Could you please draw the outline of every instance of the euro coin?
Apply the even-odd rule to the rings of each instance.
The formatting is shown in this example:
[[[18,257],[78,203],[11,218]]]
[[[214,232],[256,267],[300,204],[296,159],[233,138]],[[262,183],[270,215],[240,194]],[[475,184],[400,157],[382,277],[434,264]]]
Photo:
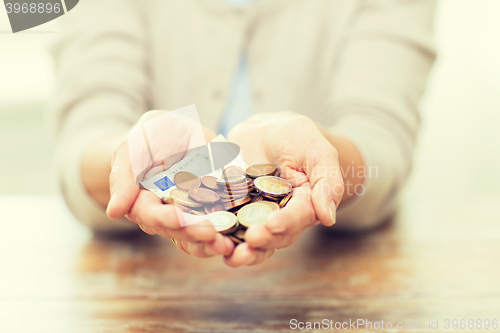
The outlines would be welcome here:
[[[244,241],[238,238],[233,236],[234,235],[230,235],[226,236],[228,237],[237,245],[243,243]]]
[[[278,202],[283,198],[281,197],[271,196],[264,194],[262,194],[262,197],[267,200],[269,201]]]
[[[236,166],[230,166],[225,169],[222,174],[222,178],[225,178],[235,176],[245,176],[246,178],[246,174],[245,170],[240,167]]]
[[[220,196],[222,202],[225,203],[237,200],[243,198],[245,198],[248,194],[246,193],[230,195],[223,193],[219,193],[219,197]]]
[[[218,185],[223,187],[227,185],[228,184],[235,184],[242,183],[246,182],[246,176],[244,175],[234,175],[236,176],[232,176],[222,177],[216,180],[216,182]]]
[[[216,204],[212,206],[211,210],[212,214],[213,212],[224,211],[224,207],[220,204]]]
[[[236,215],[241,208],[245,206],[243,205],[235,207],[229,209],[228,211]]]
[[[255,179],[254,182],[254,186],[260,191],[264,194],[271,196],[283,196],[289,194],[292,190],[292,185],[286,180],[278,177],[272,176],[263,176]]]
[[[279,169],[269,164],[256,164],[245,169],[235,166],[227,167],[219,178],[211,176],[198,177],[192,173],[185,171],[178,172],[174,177],[174,183],[178,187],[170,192],[170,197],[166,196],[161,198],[162,202],[166,204],[176,203],[176,208],[193,215],[205,215],[214,227],[216,231],[226,235],[237,245],[244,242],[245,232],[248,227],[255,224],[265,224],[270,213],[283,207],[288,203],[293,194],[291,184],[286,180],[279,177]]]
[[[220,188],[223,190],[226,191],[232,191],[249,190],[253,189],[253,187],[251,183],[243,182],[242,183],[230,184],[226,184]]]
[[[292,196],[292,193],[289,194],[284,198],[280,201],[279,206],[281,208],[283,208],[288,203]]]
[[[249,194],[252,196],[259,196],[261,195],[260,191],[259,191],[255,189],[253,189]]]
[[[234,195],[239,195],[243,194],[246,195],[250,192],[247,188],[246,190],[242,190],[228,191],[224,191],[226,190],[222,191],[229,196]]]
[[[220,188],[217,183],[217,178],[212,176],[205,176],[201,178],[201,181],[202,185],[209,189],[214,190],[219,190]]]
[[[256,202],[247,205],[241,208],[237,214],[237,218],[240,224],[246,227],[250,227],[251,225],[260,224],[265,224],[267,216],[274,210],[270,206],[262,202]]]
[[[233,236],[242,240],[244,240],[244,236],[246,232],[246,230],[242,229],[238,229],[234,234],[233,232]]]
[[[252,204],[254,202],[258,202],[263,201],[263,197],[260,195],[256,195],[258,196],[253,196],[251,200]]]
[[[274,210],[278,210],[280,209],[279,205],[275,202],[267,201],[261,201],[261,203],[265,204],[271,207],[274,212]]]
[[[225,203],[223,203],[223,207],[227,210],[232,209],[230,208],[238,207],[247,203],[250,202],[251,198],[250,196],[246,196],[246,197],[238,199]]]
[[[215,192],[211,190],[203,188],[193,188],[188,191],[188,194],[190,198],[198,202],[206,204],[213,204],[220,200],[220,196]]]
[[[177,187],[178,188],[185,191],[188,191],[189,189],[196,188],[200,187],[201,183],[201,182],[200,178],[193,174],[189,172],[185,171],[181,171],[177,173],[176,173],[174,177],[174,182]]]
[[[237,229],[237,219],[235,215],[229,212],[223,211],[222,212],[218,212],[208,215],[208,219],[214,227],[216,231],[221,232],[223,233],[231,230],[235,231],[234,227],[236,226]]]
[[[187,213],[189,213],[193,215],[206,215],[205,213],[195,210],[191,210]]]
[[[204,204],[195,201],[190,198],[188,192],[183,190],[177,189],[173,189],[171,192],[171,196],[174,202],[186,207],[202,207],[203,205]]]
[[[174,202],[172,198],[168,197],[162,197],[162,199],[161,199],[164,204],[173,204]]]
[[[255,178],[263,176],[267,176],[274,175],[276,171],[276,167],[270,164],[257,164],[251,166],[246,169],[246,173],[248,177]]]

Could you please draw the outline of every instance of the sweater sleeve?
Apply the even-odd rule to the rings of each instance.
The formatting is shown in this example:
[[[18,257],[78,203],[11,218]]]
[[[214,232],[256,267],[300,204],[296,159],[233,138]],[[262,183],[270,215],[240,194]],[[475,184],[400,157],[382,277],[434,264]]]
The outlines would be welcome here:
[[[329,130],[333,133],[344,136],[357,146],[364,160],[365,168],[356,172],[362,171],[365,175],[364,188],[358,187],[356,194],[362,194],[339,209],[337,217],[339,228],[354,229],[362,229],[374,226],[390,216],[394,210],[397,194],[401,189],[409,173],[419,124],[418,105],[424,90],[428,74],[435,59],[432,36],[435,0],[369,0],[360,1],[346,34],[342,41],[340,60],[337,64],[335,79],[326,110],[333,116]]]
[[[88,193],[83,184],[81,174],[81,164],[83,156],[88,147],[97,141],[116,132],[126,133],[147,109],[147,84],[145,26],[140,7],[135,0],[88,0],[80,3],[77,10],[72,11],[61,18],[61,30],[52,50],[55,60],[58,82],[57,91],[49,108],[53,129],[56,134],[56,165],[59,185],[66,203],[76,218],[96,231],[107,232],[124,232],[137,229],[136,225],[125,219],[113,220],[107,218],[104,207],[98,205]]]

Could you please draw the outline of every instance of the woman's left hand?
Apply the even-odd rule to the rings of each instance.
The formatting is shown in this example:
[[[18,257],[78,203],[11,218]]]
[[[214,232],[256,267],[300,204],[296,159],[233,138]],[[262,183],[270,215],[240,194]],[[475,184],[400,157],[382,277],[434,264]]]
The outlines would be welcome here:
[[[281,177],[289,181],[294,188],[293,196],[285,207],[270,214],[265,225],[252,225],[245,234],[245,242],[237,246],[231,254],[224,257],[224,262],[229,266],[234,267],[259,264],[272,255],[275,249],[287,247],[294,243],[306,229],[321,223],[329,227],[335,223],[336,210],[342,198],[344,187],[337,151],[326,139],[312,120],[304,116],[289,112],[256,115],[232,129],[228,136],[228,141],[236,143],[240,146],[244,160],[249,164],[268,163],[279,167]]]

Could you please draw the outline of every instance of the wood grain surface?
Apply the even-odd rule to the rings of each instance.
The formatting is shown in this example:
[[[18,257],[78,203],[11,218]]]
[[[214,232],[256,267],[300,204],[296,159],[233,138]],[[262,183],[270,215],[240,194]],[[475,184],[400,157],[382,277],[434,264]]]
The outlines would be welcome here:
[[[273,257],[259,266],[234,269],[224,266],[220,258],[200,259],[189,256],[176,249],[170,241],[144,234],[134,237],[94,237],[73,219],[59,198],[44,196],[0,196],[0,208],[4,221],[0,242],[1,257],[0,314],[0,332],[292,332],[290,321],[311,322],[326,320],[341,323],[361,319],[376,322],[392,323],[393,329],[346,329],[340,332],[496,332],[500,330],[466,329],[446,330],[444,319],[500,320],[500,206],[496,197],[477,198],[461,203],[452,199],[432,198],[404,202],[395,218],[374,231],[358,235],[333,233],[321,227],[310,230],[292,247],[277,251]],[[396,329],[397,322],[422,323],[422,329]],[[429,321],[439,322],[439,329],[429,329]]]

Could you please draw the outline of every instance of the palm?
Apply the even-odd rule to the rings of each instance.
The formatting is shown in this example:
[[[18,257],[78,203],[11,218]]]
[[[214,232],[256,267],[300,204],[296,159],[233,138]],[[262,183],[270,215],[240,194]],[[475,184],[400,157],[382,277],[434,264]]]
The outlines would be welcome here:
[[[228,135],[228,140],[240,146],[244,160],[249,164],[268,163],[275,165],[279,168],[281,177],[289,181],[294,188],[294,195],[285,208],[277,212],[264,225],[256,225],[249,228],[245,237],[247,244],[237,247],[232,255],[224,259],[229,266],[237,266],[241,264],[248,264],[246,259],[250,257],[257,257],[251,264],[262,262],[274,249],[286,247],[295,242],[305,229],[317,224],[320,219],[324,224],[331,225],[331,220],[328,209],[332,197],[330,193],[332,180],[326,175],[327,165],[338,166],[335,149],[326,141],[313,122],[304,117],[291,114],[279,114],[270,116],[254,116],[247,121],[235,127]]]

